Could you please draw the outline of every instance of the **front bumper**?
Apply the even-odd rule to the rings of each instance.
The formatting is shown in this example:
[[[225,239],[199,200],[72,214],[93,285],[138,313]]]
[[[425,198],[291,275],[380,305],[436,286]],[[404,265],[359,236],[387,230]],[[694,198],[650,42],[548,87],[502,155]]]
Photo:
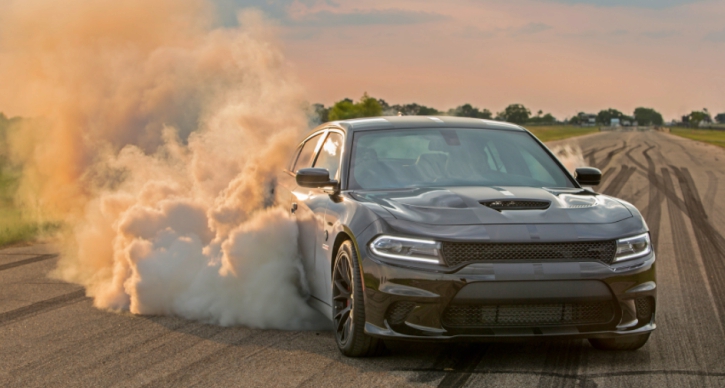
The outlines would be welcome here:
[[[503,263],[481,263],[471,264],[452,274],[397,266],[377,259],[364,252],[362,261],[365,295],[366,334],[380,338],[450,341],[460,340],[558,337],[579,338],[608,338],[647,333],[655,329],[656,292],[655,259],[654,254],[613,267],[599,262]],[[477,315],[464,321],[451,321],[448,308],[466,306]],[[581,312],[584,306],[603,306],[607,309],[598,316],[608,319],[588,320]],[[557,311],[561,311],[561,319],[556,319]],[[533,317],[525,315],[535,310]],[[511,313],[522,314],[520,319]],[[547,317],[540,319],[542,313]]]

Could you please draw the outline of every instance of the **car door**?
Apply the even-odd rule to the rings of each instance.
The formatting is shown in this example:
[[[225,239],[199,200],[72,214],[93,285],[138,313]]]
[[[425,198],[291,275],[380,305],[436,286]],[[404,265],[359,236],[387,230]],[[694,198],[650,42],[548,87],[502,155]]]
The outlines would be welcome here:
[[[322,189],[301,187],[295,183],[292,192],[290,211],[295,215],[299,229],[299,237],[298,242],[306,277],[310,288],[310,294],[317,299],[321,300],[326,284],[324,276],[316,271],[315,263],[320,240],[322,239],[325,208],[325,199],[327,195]],[[312,166],[326,136],[327,131],[321,131],[310,136],[302,145],[297,160],[292,169],[294,171]]]
[[[331,210],[339,196],[328,193],[324,193],[320,197],[321,202],[323,202],[325,209],[324,218],[321,225],[322,229],[322,233],[318,236],[318,241],[317,252],[315,260],[315,272],[321,275],[324,279],[324,288],[319,290],[316,297],[325,303],[331,306],[331,272],[333,256],[331,251],[333,242],[331,235],[332,229],[339,218],[336,212]],[[328,170],[330,174],[330,178],[340,181],[340,174],[341,158],[343,151],[344,137],[342,132],[335,130],[331,130],[327,135],[321,147],[313,166],[319,168],[324,168]],[[319,284],[323,284],[320,280]]]
[[[297,186],[295,177],[294,168],[305,142],[302,142],[295,150],[288,163],[280,174],[278,174],[276,178],[277,180],[275,188],[275,197],[276,205],[280,206],[285,209],[291,211],[293,201],[293,197],[292,193]]]

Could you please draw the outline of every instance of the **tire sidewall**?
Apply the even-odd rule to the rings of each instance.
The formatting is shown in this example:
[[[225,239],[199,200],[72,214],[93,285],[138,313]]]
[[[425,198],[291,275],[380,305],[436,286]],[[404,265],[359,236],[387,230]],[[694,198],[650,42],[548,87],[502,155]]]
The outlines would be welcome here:
[[[349,261],[352,280],[352,307],[350,313],[350,332],[347,340],[344,345],[340,344],[336,333],[335,337],[339,348],[345,354],[351,354],[355,352],[355,344],[364,339],[359,337],[361,337],[365,322],[363,293],[361,281],[360,267],[357,261],[357,256],[351,241],[347,240],[340,247],[335,262],[335,266],[332,268],[337,268],[338,262],[346,255]]]

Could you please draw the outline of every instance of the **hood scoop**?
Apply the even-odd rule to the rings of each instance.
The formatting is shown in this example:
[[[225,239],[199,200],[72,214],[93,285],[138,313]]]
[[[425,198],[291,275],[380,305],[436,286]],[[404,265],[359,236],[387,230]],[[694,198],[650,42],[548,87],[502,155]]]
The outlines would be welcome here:
[[[559,195],[559,200],[563,202],[564,207],[574,209],[594,207],[598,205],[599,201],[596,197],[592,196],[588,196],[565,194]]]
[[[548,209],[551,203],[549,201],[535,200],[511,200],[507,199],[503,200],[481,201],[480,203],[483,205],[500,212],[504,210],[543,210]]]

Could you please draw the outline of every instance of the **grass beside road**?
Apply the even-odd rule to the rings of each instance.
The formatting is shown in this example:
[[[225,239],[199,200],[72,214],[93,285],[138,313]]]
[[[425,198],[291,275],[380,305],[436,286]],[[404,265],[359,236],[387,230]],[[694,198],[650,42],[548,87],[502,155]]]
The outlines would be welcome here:
[[[41,235],[51,233],[59,229],[60,225],[53,223],[42,223],[32,222],[25,220],[20,211],[16,209],[0,206],[0,247],[13,244],[34,241]]]
[[[46,222],[41,223],[29,220],[25,217],[20,209],[14,204],[13,197],[17,187],[18,178],[17,174],[7,169],[3,169],[0,164],[0,247],[12,244],[34,241],[41,235],[53,233],[60,228],[60,224],[56,223]]]
[[[599,131],[598,127],[584,127],[564,125],[546,126],[527,126],[523,125],[543,142],[566,139],[572,137],[595,133]]]
[[[53,233],[60,228],[60,223],[38,222],[29,219],[15,203],[15,194],[17,190],[20,176],[20,168],[10,164],[7,158],[8,144],[7,135],[12,126],[21,121],[21,118],[8,118],[0,112],[0,247],[12,244],[35,241],[41,235]]]
[[[682,128],[671,128],[670,133],[679,136],[693,140],[704,142],[725,148],[725,130],[700,129]]]

